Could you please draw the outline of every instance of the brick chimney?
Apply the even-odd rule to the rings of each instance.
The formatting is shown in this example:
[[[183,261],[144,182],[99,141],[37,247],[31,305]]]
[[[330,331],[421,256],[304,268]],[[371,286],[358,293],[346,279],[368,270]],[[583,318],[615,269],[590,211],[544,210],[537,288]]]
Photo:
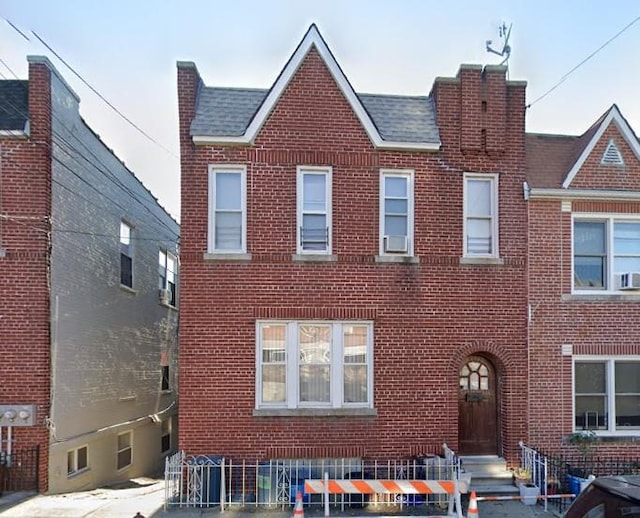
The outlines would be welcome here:
[[[444,150],[466,154],[500,154],[510,149],[510,140],[515,139],[524,143],[524,117],[525,105],[524,92],[526,83],[518,81],[506,81],[507,68],[502,66],[461,65],[456,78],[436,78],[432,92],[436,105],[437,118]]]

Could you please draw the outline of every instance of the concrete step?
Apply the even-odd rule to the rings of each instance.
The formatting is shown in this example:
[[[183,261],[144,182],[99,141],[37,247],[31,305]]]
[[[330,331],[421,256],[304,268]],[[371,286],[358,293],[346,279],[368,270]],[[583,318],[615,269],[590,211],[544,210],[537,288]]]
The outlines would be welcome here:
[[[506,462],[503,458],[496,456],[461,456],[462,466],[466,476],[471,476],[471,481],[470,490],[474,490],[478,493],[488,495],[507,495],[516,494],[520,491],[513,483],[513,475],[511,471],[507,470]]]

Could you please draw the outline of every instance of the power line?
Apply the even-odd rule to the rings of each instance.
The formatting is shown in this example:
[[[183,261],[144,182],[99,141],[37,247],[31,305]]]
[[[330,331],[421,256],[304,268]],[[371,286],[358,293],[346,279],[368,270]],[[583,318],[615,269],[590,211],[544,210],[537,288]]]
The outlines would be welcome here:
[[[13,75],[15,79],[18,79],[18,77],[15,73],[7,64],[1,57],[0,59],[0,63]],[[6,80],[6,78],[3,74],[3,78],[5,78]]]
[[[5,18],[3,18],[15,31],[27,41],[31,41],[26,35],[15,26],[12,22]]]
[[[70,65],[48,44],[34,31],[31,31],[42,44],[51,52],[79,79],[95,94],[113,110],[117,114],[140,133],[150,141],[158,146],[174,158],[179,158],[173,152],[152,137],[127,117],[102,95]]]
[[[526,108],[529,108],[539,101],[543,99],[557,88],[574,72],[579,68],[625,32],[632,26],[640,20],[640,16],[638,16],[617,33],[580,62],[570,70],[551,88],[526,106]]]

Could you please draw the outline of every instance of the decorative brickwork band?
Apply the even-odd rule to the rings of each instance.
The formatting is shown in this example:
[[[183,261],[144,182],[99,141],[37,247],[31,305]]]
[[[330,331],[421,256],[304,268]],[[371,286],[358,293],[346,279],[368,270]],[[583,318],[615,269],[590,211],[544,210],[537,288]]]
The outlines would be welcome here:
[[[344,320],[375,320],[377,312],[377,307],[358,308],[323,306],[317,307],[258,307],[254,308],[253,317],[261,319],[321,319]]]

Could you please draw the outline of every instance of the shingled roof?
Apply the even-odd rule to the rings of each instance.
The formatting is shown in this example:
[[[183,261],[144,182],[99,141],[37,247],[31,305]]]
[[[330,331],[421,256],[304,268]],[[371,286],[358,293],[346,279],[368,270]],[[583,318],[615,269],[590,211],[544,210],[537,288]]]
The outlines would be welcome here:
[[[2,80],[0,83],[0,131],[25,131],[28,118],[28,81],[24,80]]]
[[[414,142],[418,143],[427,142],[436,144],[440,142],[433,100],[426,96],[404,96],[365,94],[356,94],[358,98],[366,110],[383,139],[391,141]],[[199,92],[195,117],[191,125],[191,135],[208,136],[242,136],[269,92],[265,89],[251,89],[204,87]]]

